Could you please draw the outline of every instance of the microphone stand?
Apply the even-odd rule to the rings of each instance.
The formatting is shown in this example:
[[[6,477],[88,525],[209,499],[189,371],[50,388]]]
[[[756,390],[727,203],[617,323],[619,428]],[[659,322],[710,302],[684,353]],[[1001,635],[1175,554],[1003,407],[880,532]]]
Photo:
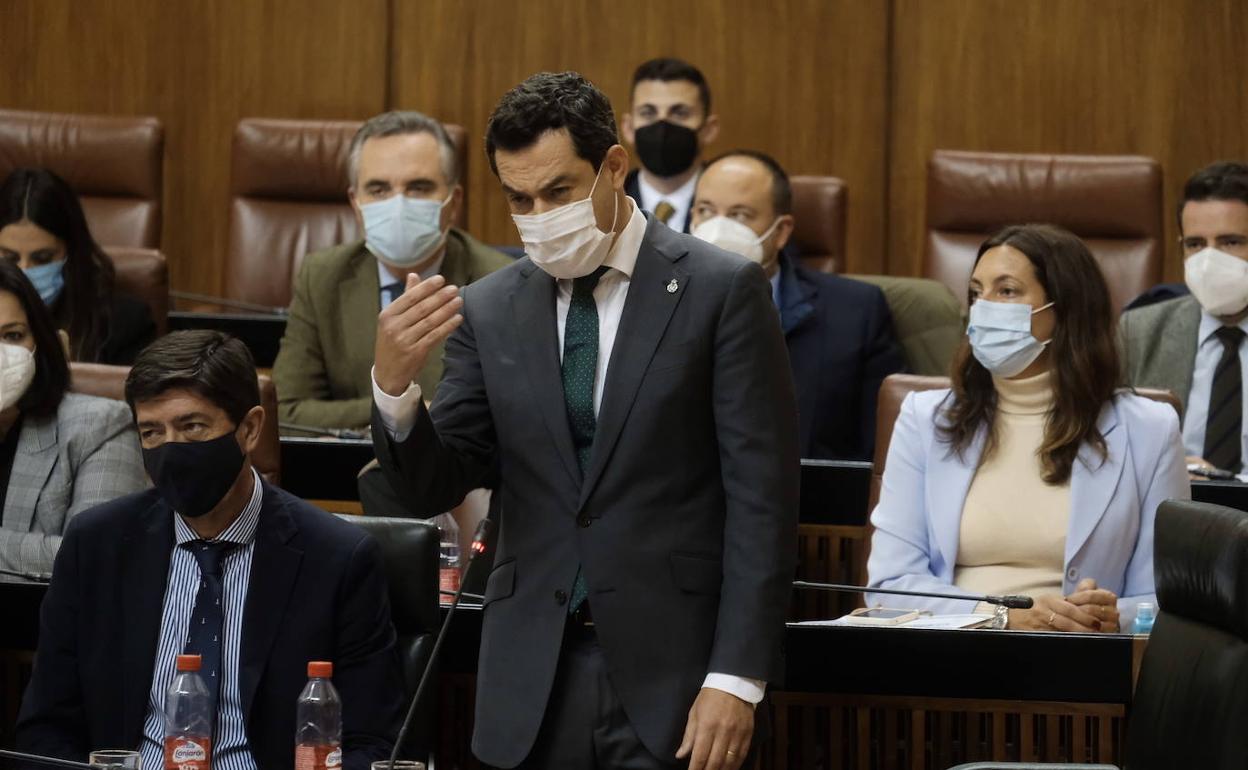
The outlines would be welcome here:
[[[468,580],[460,580],[460,585],[443,621],[434,645],[400,731],[397,737],[387,765],[387,770],[394,770],[398,755],[412,728],[415,715],[436,664],[437,659],[451,621],[463,595],[463,587]],[[486,551],[486,541],[493,523],[491,519],[485,518],[479,522],[475,531],[468,564],[465,570],[464,579],[468,576],[477,556]]]
[[[969,595],[949,593],[914,591],[896,589],[870,588],[840,584],[822,583],[796,580],[791,584],[796,588],[851,593],[874,593],[892,595],[923,597],[982,602],[1011,609],[1031,609],[1034,604],[1032,597],[1021,595]]]

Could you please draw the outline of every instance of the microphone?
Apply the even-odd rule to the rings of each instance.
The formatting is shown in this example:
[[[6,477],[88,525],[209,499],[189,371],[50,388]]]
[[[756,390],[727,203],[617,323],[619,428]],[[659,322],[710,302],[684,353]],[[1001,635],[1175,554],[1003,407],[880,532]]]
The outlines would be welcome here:
[[[870,588],[840,584],[822,583],[796,580],[791,584],[796,588],[851,593],[875,593],[893,595],[935,598],[982,602],[1012,609],[1031,609],[1034,603],[1032,597],[1021,595],[1006,595],[1002,596],[986,595],[967,595],[948,593],[913,591],[896,589]]]
[[[270,306],[217,296],[174,290],[170,290],[169,294],[172,298],[217,305],[228,308],[250,312],[281,316],[285,316],[289,312],[286,308]]]
[[[0,569],[0,576],[6,576],[19,578],[33,582],[40,583],[50,583],[52,575],[49,573],[18,571],[5,569]]]
[[[100,770],[99,766],[94,766],[87,763],[8,750],[0,750],[0,758],[19,760],[25,762],[67,768],[85,768],[89,770]]]
[[[464,576],[444,619],[415,693],[387,764],[387,770],[394,770],[398,755],[411,730],[416,712],[436,664],[439,652],[444,640],[451,620],[463,595],[463,587],[467,582],[468,575],[477,557],[486,551],[486,542],[493,524],[493,520],[487,517],[479,522],[474,533],[469,560]]]

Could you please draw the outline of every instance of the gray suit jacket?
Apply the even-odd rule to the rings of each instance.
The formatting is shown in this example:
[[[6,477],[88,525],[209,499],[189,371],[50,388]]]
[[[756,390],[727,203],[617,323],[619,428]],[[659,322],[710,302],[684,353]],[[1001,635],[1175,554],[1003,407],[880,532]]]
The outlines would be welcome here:
[[[1165,388],[1177,395],[1186,410],[1190,392],[1197,348],[1197,338],[1201,315],[1200,305],[1194,297],[1186,296],[1125,312],[1119,319],[1119,340],[1122,353],[1125,383],[1133,387]]]
[[[24,419],[3,508],[3,525],[0,529],[0,568],[19,571],[50,572],[64,531],[72,517],[88,508],[146,488],[148,484],[129,407],[118,401],[67,392],[55,416]]]
[[[414,428],[401,444],[390,440],[375,414],[374,435],[380,467],[415,515],[431,515],[451,508],[498,466],[502,515],[495,565],[485,591],[473,749],[490,766],[513,767],[529,753],[542,721],[558,662],[573,581],[580,565],[612,683],[637,734],[654,756],[672,757],[679,743],[688,712],[708,671],[777,682],[782,675],[781,645],[795,562],[799,463],[795,396],[786,350],[769,285],[760,266],[650,220],[635,264],[607,373],[589,465],[583,479],[577,463],[563,396],[556,321],[556,282],[526,258],[465,288],[462,324],[446,342],[445,372],[430,412],[421,405]]]

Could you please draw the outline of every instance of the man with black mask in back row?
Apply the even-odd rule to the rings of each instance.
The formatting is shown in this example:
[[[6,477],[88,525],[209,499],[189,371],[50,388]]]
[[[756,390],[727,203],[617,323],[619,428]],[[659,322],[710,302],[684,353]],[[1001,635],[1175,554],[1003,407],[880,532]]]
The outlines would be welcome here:
[[[704,148],[714,142],[719,132],[719,117],[712,113],[709,87],[702,73],[689,63],[673,58],[656,58],[640,64],[633,76],[630,109],[621,120],[621,132],[624,139],[636,152],[641,168],[630,173],[625,180],[625,193],[639,204],[641,208],[672,229],[686,233],[690,232],[690,215],[695,189],[702,167],[701,158]]]

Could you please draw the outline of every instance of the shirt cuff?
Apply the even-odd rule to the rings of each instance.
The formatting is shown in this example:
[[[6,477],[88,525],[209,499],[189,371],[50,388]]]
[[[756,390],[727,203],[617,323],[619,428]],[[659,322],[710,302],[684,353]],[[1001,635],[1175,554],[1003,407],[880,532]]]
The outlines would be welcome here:
[[[392,396],[384,392],[377,383],[374,368],[370,373],[374,399],[384,431],[393,441],[401,443],[408,437],[415,424],[422,395],[422,390],[419,384],[412,382],[404,392],[398,396]]]
[[[729,693],[750,704],[757,705],[764,698],[766,682],[762,680],[758,680],[732,675],[717,673],[709,673],[704,680],[703,688],[710,688]]]

